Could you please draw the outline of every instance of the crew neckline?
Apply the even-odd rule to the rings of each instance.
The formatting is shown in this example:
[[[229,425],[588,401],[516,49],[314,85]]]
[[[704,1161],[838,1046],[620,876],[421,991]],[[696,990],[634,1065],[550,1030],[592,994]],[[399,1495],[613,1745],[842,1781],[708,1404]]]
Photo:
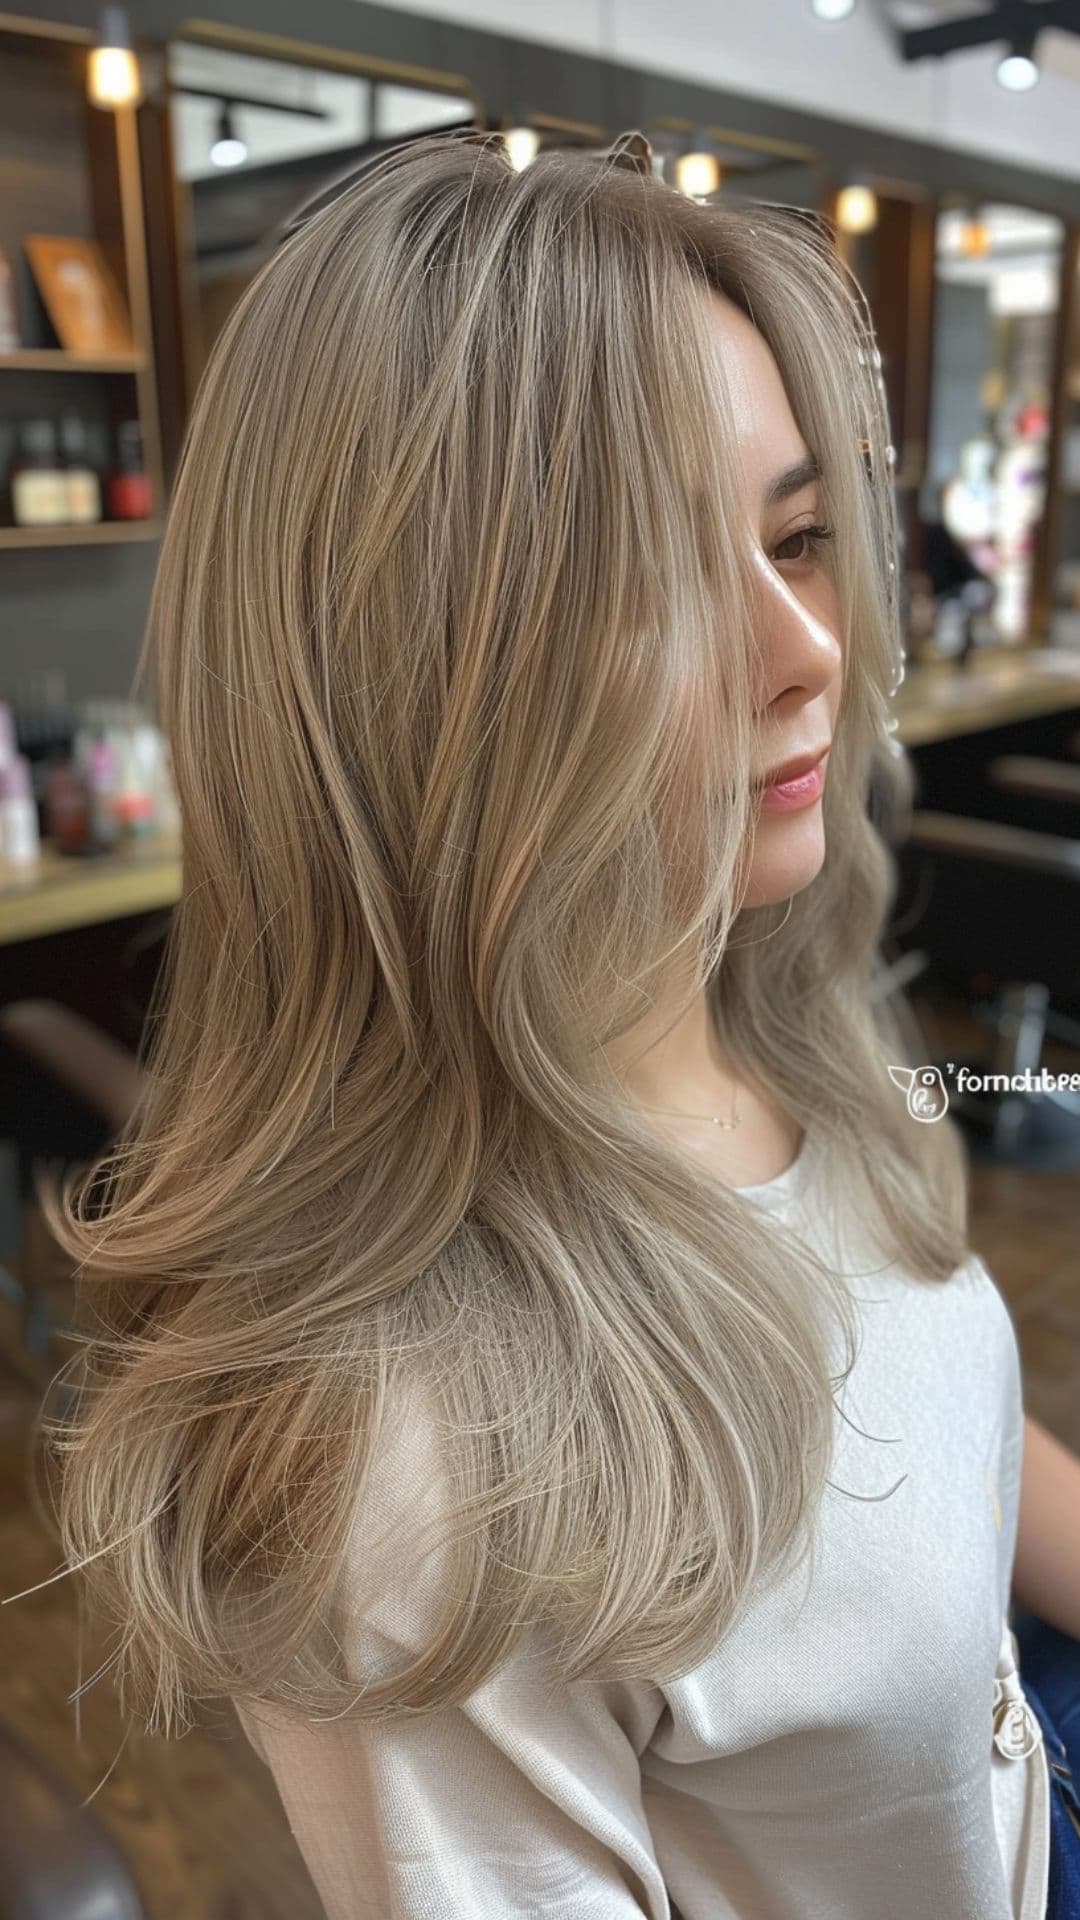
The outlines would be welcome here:
[[[785,1200],[805,1176],[812,1150],[810,1129],[804,1128],[801,1144],[794,1158],[785,1169],[767,1181],[731,1188],[740,1197],[768,1206]]]

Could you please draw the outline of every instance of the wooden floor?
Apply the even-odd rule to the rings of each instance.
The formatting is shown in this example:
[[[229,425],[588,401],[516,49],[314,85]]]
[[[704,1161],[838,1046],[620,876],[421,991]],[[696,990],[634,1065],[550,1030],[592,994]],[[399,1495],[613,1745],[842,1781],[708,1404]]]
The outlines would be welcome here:
[[[323,1913],[288,1829],[270,1775],[250,1750],[228,1706],[216,1708],[182,1739],[170,1741],[129,1734],[127,1744],[108,1675],[89,1688],[78,1705],[69,1699],[78,1682],[77,1620],[70,1579],[62,1578],[27,1598],[0,1607],[0,1719],[68,1785],[78,1801],[92,1794],[91,1810],[118,1844],[141,1894],[148,1920],[315,1920]],[[1080,1453],[1080,1172],[1046,1174],[973,1167],[971,1244],[984,1256],[1011,1308],[1022,1354],[1026,1409]],[[21,1349],[12,1308],[0,1305],[0,1595],[18,1593],[56,1573],[55,1551],[28,1498],[28,1430],[43,1382]],[[112,1645],[106,1637],[83,1648],[82,1678],[92,1676]],[[939,1017],[923,1009],[928,1060],[940,1052],[944,1033]],[[1076,1070],[1076,1056],[1048,1054],[1045,1063]],[[51,1250],[38,1244],[29,1257],[48,1263]]]

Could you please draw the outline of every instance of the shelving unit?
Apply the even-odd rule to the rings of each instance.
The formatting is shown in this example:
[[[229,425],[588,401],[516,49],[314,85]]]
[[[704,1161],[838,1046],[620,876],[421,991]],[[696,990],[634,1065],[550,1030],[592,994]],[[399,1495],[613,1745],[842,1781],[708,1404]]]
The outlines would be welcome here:
[[[127,520],[119,519],[83,524],[64,524],[36,527],[0,526],[0,549],[103,544],[158,539],[162,534],[165,522],[159,517]]]
[[[104,545],[161,538],[165,496],[142,191],[135,107],[105,110],[90,104],[86,86],[87,55],[94,42],[93,32],[0,13],[0,242],[14,270],[22,344],[0,355],[0,471],[6,472],[20,419],[47,415],[57,419],[62,409],[74,405],[86,422],[93,460],[102,471],[113,463],[116,427],[126,418],[139,420],[144,465],[150,479],[154,510],[150,518],[39,527],[13,526],[6,486],[0,496],[0,549]],[[22,235],[38,230],[96,240],[127,301],[135,350],[121,355],[71,353],[58,345],[22,248]]]
[[[142,354],[115,356],[82,355],[59,348],[22,348],[9,352],[0,352],[0,370],[59,372],[138,372],[146,363],[146,356]]]

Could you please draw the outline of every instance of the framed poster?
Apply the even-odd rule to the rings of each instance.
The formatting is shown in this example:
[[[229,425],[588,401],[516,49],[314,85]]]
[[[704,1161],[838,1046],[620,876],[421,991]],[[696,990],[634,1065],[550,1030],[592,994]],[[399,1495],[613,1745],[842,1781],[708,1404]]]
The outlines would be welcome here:
[[[75,236],[24,235],[23,245],[50,320],[64,349],[79,354],[125,355],[134,352],[134,342],[127,304],[98,243]]]

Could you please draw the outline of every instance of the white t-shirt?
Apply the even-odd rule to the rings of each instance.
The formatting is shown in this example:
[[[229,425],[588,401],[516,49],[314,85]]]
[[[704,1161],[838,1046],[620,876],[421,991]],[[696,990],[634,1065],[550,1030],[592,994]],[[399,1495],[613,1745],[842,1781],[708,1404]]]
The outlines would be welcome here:
[[[853,1372],[836,1390],[835,1450],[816,1532],[812,1582],[807,1561],[758,1594],[712,1652],[689,1674],[667,1684],[565,1682],[541,1635],[533,1637],[461,1706],[384,1730],[338,1719],[309,1724],[260,1702],[236,1703],[246,1735],[267,1763],[329,1920],[832,1920],[1045,1920],[1049,1853],[1049,1782],[1040,1726],[1019,1685],[1017,1644],[1008,1623],[1023,1438],[1022,1378],[1012,1318],[983,1261],[973,1254],[947,1282],[925,1282],[859,1254],[849,1228],[837,1231],[819,1149],[812,1138],[778,1179],[740,1190],[754,1205],[783,1219],[845,1273],[859,1306],[861,1341]],[[403,1592],[388,1579],[385,1604],[368,1610],[344,1641],[357,1680],[421,1644],[439,1594],[439,1549]],[[385,1476],[374,1480],[357,1549],[370,1569],[374,1516],[433,1511],[439,1469],[424,1420],[416,1418]],[[834,1378],[845,1365],[838,1329]]]

